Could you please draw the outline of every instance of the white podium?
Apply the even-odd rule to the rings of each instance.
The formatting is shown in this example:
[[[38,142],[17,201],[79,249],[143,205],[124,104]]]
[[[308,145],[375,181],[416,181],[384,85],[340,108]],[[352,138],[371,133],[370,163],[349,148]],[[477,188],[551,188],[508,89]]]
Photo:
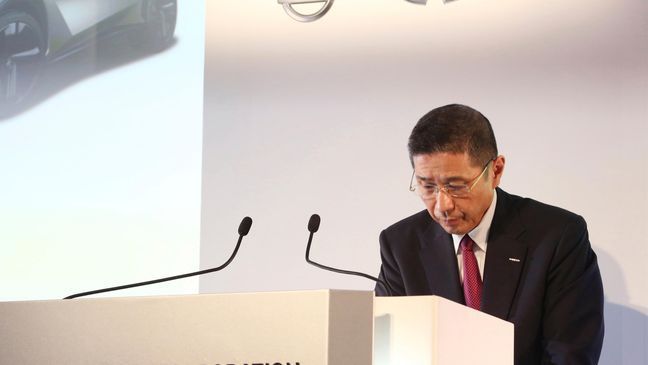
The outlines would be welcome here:
[[[120,298],[84,299],[0,303],[0,365],[87,365],[371,365],[381,365],[462,365],[466,364],[513,365],[513,325],[456,303],[435,296],[374,298],[370,291],[316,290],[310,291]]]
[[[372,360],[373,292],[320,290],[316,291],[122,298],[16,302],[0,303],[0,364],[23,365],[49,364],[72,365],[82,364],[147,365],[151,364],[228,365],[370,365]]]
[[[409,297],[376,297],[374,301],[375,330],[374,345],[374,365],[467,365],[471,364],[490,365],[510,365],[514,364],[513,340],[514,329],[513,324],[437,296],[413,296]]]

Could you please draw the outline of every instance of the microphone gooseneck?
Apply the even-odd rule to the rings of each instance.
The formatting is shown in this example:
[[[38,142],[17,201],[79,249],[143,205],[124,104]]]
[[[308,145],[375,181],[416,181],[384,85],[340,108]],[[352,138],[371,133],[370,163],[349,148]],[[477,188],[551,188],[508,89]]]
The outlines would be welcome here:
[[[314,213],[309,220],[308,224],[309,236],[305,256],[306,262],[312,265],[325,270],[348,275],[360,276],[368,279],[380,284],[385,289],[387,293],[391,296],[393,292],[391,288],[387,282],[380,279],[364,273],[346,270],[339,269],[327,266],[310,260],[310,252],[312,241],[314,234],[319,228],[321,220],[320,216]]]
[[[248,234],[252,224],[252,219],[249,217],[244,217],[240,224],[238,229],[239,237],[234,250],[231,255],[225,263],[218,267],[169,277],[158,279],[137,283],[118,286],[79,293],[68,296],[62,299],[72,299],[85,296],[119,290],[159,283],[174,280],[205,274],[222,270],[232,262],[240,247],[243,237]]]

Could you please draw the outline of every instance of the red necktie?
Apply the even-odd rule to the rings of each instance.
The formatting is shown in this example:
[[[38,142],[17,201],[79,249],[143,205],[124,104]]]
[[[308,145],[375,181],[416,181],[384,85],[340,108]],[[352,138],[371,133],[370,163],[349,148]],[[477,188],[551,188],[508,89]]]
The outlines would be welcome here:
[[[463,264],[463,288],[466,305],[479,311],[481,307],[481,302],[482,280],[479,272],[479,268],[477,262],[473,249],[474,241],[466,234],[462,239],[460,245],[461,245]]]

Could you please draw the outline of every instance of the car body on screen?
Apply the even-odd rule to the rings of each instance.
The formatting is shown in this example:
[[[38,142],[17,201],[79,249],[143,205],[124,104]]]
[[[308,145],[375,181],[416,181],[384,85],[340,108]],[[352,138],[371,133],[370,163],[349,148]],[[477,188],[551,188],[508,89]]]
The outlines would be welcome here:
[[[42,67],[49,62],[58,61],[92,44],[96,44],[99,39],[127,31],[129,41],[138,47],[153,52],[163,50],[173,41],[177,14],[177,0],[0,0],[0,115],[19,109],[29,97],[35,85]]]

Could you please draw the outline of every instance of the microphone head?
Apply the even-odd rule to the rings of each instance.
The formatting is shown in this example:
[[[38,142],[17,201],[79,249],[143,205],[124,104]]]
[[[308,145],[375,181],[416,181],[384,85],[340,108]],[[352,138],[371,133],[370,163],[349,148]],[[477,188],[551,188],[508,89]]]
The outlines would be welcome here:
[[[248,234],[252,224],[252,220],[251,218],[246,216],[242,220],[239,226],[238,231],[239,235],[241,236],[245,236]]]
[[[320,224],[321,220],[319,215],[317,214],[313,214],[310,218],[308,224],[308,228],[309,232],[314,233],[318,231]]]

